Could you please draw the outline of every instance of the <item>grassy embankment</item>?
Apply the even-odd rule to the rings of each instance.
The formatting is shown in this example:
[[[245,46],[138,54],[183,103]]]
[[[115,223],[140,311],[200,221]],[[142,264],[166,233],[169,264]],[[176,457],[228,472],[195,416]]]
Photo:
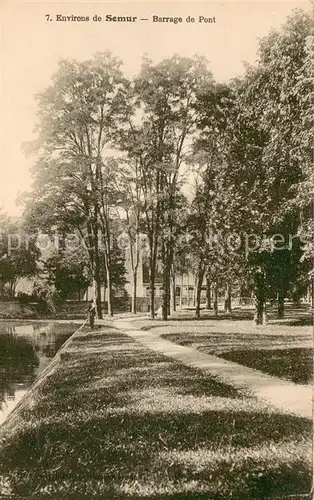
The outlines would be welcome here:
[[[222,384],[199,371],[185,366],[148,350],[111,327],[88,334],[84,332],[70,344],[52,373],[36,390],[34,396],[19,414],[11,427],[9,422],[3,428],[0,455],[0,469],[3,494],[11,491],[16,497],[27,496],[33,498],[78,499],[82,498],[171,500],[198,499],[260,499],[309,491],[311,476],[311,455],[309,445],[311,433],[311,423],[305,419],[273,413],[248,395],[241,394],[232,387]]]
[[[36,319],[41,320],[52,319],[86,319],[87,303],[83,301],[79,302],[68,302],[64,304],[53,313],[40,308],[37,303],[22,304],[16,299],[12,300],[0,300],[0,319],[7,320],[11,319],[22,320],[31,320]]]

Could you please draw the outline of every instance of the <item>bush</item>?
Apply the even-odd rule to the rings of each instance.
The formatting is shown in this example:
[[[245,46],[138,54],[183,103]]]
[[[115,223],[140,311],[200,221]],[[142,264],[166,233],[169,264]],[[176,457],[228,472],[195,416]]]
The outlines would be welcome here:
[[[37,308],[39,313],[56,313],[60,308],[63,302],[59,292],[56,289],[54,285],[47,284],[47,283],[39,282],[35,283],[33,295],[35,299],[38,304]]]
[[[20,291],[17,295],[17,298],[19,305],[23,306],[24,305],[30,304],[30,303],[35,301],[35,298],[31,295],[21,292]]]

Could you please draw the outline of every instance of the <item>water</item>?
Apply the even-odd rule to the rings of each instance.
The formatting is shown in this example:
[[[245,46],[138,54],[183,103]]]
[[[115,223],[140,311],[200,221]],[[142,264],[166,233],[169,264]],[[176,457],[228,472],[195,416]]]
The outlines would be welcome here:
[[[2,424],[16,405],[22,398],[38,374],[44,369],[66,340],[79,326],[75,324],[45,323],[9,322],[0,320],[0,425]]]

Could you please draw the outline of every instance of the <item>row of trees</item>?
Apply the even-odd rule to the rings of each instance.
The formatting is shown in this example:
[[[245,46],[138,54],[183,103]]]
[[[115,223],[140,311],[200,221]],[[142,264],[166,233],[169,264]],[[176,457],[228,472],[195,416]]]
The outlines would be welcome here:
[[[150,310],[153,318],[155,311],[155,286],[157,265],[161,265],[163,281],[163,318],[168,316],[172,297],[175,304],[174,276],[193,268],[197,274],[196,314],[199,318],[201,291],[204,279],[215,288],[216,297],[221,284],[226,287],[226,308],[230,310],[232,286],[254,288],[257,301],[257,321],[261,323],[267,297],[278,296],[279,314],[283,314],[283,302],[288,293],[300,294],[309,281],[310,262],[313,254],[310,237],[303,245],[304,233],[313,234],[310,197],[313,187],[312,157],[313,118],[311,97],[313,93],[313,18],[302,12],[296,12],[280,32],[274,31],[260,42],[258,62],[253,66],[247,66],[243,77],[224,85],[215,82],[204,59],[175,56],[156,64],[145,58],[140,73],[132,80],[125,78],[120,61],[109,53],[101,53],[86,62],[62,61],[48,89],[38,96],[38,139],[25,149],[36,154],[33,189],[24,200],[27,231],[43,230],[51,234],[76,233],[84,244],[87,266],[94,283],[98,314],[101,318],[100,287],[105,284],[107,290],[108,314],[112,315],[112,293],[117,280],[114,276],[122,251],[117,242],[121,232],[126,236],[133,282],[132,308],[136,313],[136,287],[141,248],[141,235],[146,235],[150,285]],[[195,193],[192,202],[183,195],[182,186],[190,179],[192,169],[195,173]],[[248,238],[254,234],[264,238],[254,251],[248,251]],[[273,234],[282,235],[280,249],[274,243]]]
[[[207,215],[206,229],[228,231],[232,230],[239,234],[263,236],[263,242],[255,252],[247,252],[247,248],[234,252],[220,248],[220,255],[214,256],[207,251],[208,265],[216,268],[211,274],[220,273],[220,279],[234,281],[239,273],[253,279],[257,301],[257,322],[262,322],[266,299],[277,295],[279,316],[283,317],[284,299],[289,292],[295,297],[300,296],[309,283],[311,261],[313,254],[312,200],[313,196],[313,93],[314,89],[313,70],[313,18],[303,13],[296,13],[279,32],[274,31],[260,42],[258,64],[246,68],[245,76],[226,87],[216,87],[215,95],[205,95],[200,104],[202,109],[199,138],[196,142],[197,150],[205,152],[203,182],[197,194],[198,201]],[[211,193],[213,197],[209,210],[207,193]]]

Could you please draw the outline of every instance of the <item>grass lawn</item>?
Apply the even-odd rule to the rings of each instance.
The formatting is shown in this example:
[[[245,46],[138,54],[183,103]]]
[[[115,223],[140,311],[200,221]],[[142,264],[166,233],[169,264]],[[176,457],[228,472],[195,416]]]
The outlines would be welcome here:
[[[244,335],[238,334],[226,334],[214,332],[206,334],[198,334],[194,332],[187,332],[183,331],[182,333],[172,333],[164,334],[161,336],[179,345],[188,346],[205,353],[213,354],[228,360],[256,369],[273,376],[292,381],[298,384],[312,384],[313,378],[313,350],[310,346],[310,342],[293,336],[266,335],[262,334],[256,335],[248,334]]]
[[[268,374],[301,384],[311,384],[313,379],[312,327],[308,325],[302,326],[295,326],[296,318],[292,315],[286,319],[284,324],[280,321],[271,323],[262,327],[255,326],[251,321],[234,319],[230,321],[224,319],[206,318],[200,321],[196,321],[191,318],[193,313],[184,311],[181,319],[179,312],[176,317],[166,322],[161,321],[139,320],[134,323],[140,328],[149,331],[180,345],[191,347],[202,352],[219,356],[223,358],[264,372]]]
[[[17,418],[14,426],[5,425],[2,429],[0,452],[0,494],[12,493],[14,498],[25,496],[33,498],[73,499],[88,498],[134,500],[144,498],[148,500],[227,499],[256,500],[309,492],[311,483],[311,424],[308,420],[273,412],[251,397],[202,373],[147,349],[116,330],[108,327],[91,333],[82,333],[61,356],[61,360],[50,377],[46,378]]]
[[[264,372],[273,376],[290,380],[298,384],[312,384],[313,378],[313,349],[294,348],[292,349],[274,349],[268,350],[264,349],[258,350],[236,350],[222,353],[220,357]]]

